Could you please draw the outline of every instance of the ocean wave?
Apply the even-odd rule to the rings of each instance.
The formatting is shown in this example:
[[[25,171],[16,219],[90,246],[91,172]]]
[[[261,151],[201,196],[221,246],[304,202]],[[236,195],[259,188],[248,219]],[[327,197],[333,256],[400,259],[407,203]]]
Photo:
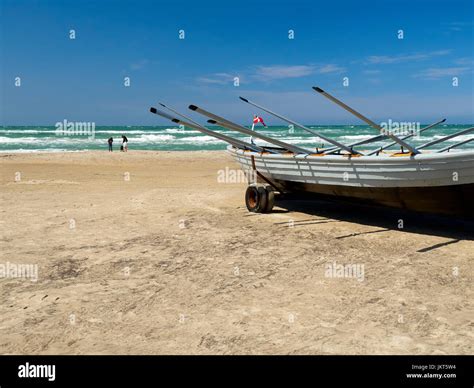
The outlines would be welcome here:
[[[222,141],[211,136],[205,136],[198,136],[188,137],[177,139],[177,143],[210,143],[214,144],[217,143],[221,143]]]
[[[30,129],[16,129],[6,130],[0,129],[0,134],[33,134],[52,133],[56,133],[56,130],[52,130],[44,129],[46,130]]]
[[[20,149],[6,150],[0,150],[0,153],[4,153],[2,154],[9,153],[38,153],[45,152],[43,153],[63,152],[85,152],[85,150],[74,150],[57,148],[53,148],[35,149],[28,149],[18,148]]]
[[[318,137],[311,137],[307,138],[283,138],[279,140],[290,143],[292,142],[298,144],[307,144],[324,143],[322,142],[326,143],[324,140]]]
[[[344,135],[337,138],[342,141],[345,140],[353,140],[357,141],[367,139],[376,135],[368,135],[364,134],[366,135]]]
[[[137,135],[135,134],[142,135],[154,134],[173,133],[190,133],[197,132],[199,131],[194,131],[182,130],[174,128],[162,128],[164,129],[144,130],[96,130],[95,133],[98,134],[116,134],[120,136],[121,135]]]
[[[163,132],[164,131],[153,131],[133,130],[95,130],[95,134],[109,134],[113,135],[114,134],[118,136],[124,135],[145,134],[159,134]]]
[[[164,129],[142,130],[138,130],[106,129],[97,129],[93,132],[96,134],[115,134],[119,136],[123,134],[127,135],[136,134],[151,134],[174,133],[199,133],[199,131],[193,130],[184,129],[176,128],[162,128]],[[47,128],[43,129],[39,128],[37,129],[0,129],[0,135],[7,134],[56,134],[56,129]]]
[[[458,136],[456,137],[448,140],[445,142],[459,142],[467,140],[473,137],[473,134],[467,134],[465,135]],[[436,140],[442,138],[447,135],[435,135],[427,139],[422,139],[425,141]]]
[[[164,132],[174,134],[178,134],[195,133],[200,133],[200,131],[194,130],[185,129],[177,128],[168,128],[164,130]]]
[[[111,136],[115,139],[114,144],[115,148],[119,147],[121,142],[120,135],[126,134],[129,139],[129,147],[139,149],[165,149],[169,150],[178,149],[216,149],[225,144],[218,139],[201,133],[197,130],[163,126],[149,127],[109,127],[105,126],[96,128],[94,139],[86,136],[56,136],[54,126],[45,127],[33,126],[23,128],[12,126],[0,130],[0,152],[35,152],[41,150],[59,152],[70,150],[101,149],[107,148],[107,138]],[[296,128],[291,134],[287,127],[280,126],[259,129],[255,132],[292,144],[311,147],[332,146],[329,142],[302,130]],[[344,144],[348,144],[364,140],[376,135],[376,131],[365,129],[352,129],[348,126],[335,128],[324,128],[317,126],[311,126],[320,132]],[[417,145],[441,138],[456,131],[463,129],[469,125],[458,125],[448,129],[442,129],[434,133],[425,133],[420,137],[413,137],[409,140],[412,144]],[[217,127],[211,127],[214,131],[231,137],[249,142],[249,136],[233,131]],[[450,139],[444,143],[430,149],[439,148],[473,138],[471,133]],[[386,143],[391,140],[386,140],[381,142],[366,144],[362,149],[371,149]],[[257,144],[264,144],[266,143],[256,138]],[[461,148],[469,148],[468,145]]]
[[[129,142],[130,144],[137,143],[159,143],[167,141],[171,141],[175,139],[175,136],[167,134],[143,134],[138,137],[131,137],[129,138]]]
[[[79,144],[83,144],[104,143],[104,139],[91,139],[85,136],[81,137],[46,137],[42,138],[32,137],[22,137],[16,138],[4,137],[0,136],[0,145],[5,144],[35,144],[40,145],[61,144],[68,145]]]

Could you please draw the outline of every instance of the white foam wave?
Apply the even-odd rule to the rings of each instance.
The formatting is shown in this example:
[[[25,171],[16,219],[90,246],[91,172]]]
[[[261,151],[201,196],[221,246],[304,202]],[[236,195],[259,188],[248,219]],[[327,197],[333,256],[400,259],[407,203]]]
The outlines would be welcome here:
[[[55,144],[57,145],[62,144],[66,145],[77,144],[85,144],[104,143],[104,139],[91,139],[87,137],[47,137],[43,138],[29,137],[22,137],[18,138],[2,137],[0,135],[0,144],[27,144],[48,145]]]
[[[171,141],[175,139],[175,136],[167,134],[143,134],[138,137],[130,137],[129,142],[130,144],[137,143],[156,143],[167,142]]]
[[[343,140],[355,140],[355,141],[367,139],[374,136],[375,135],[344,135],[346,136],[341,136],[337,138],[342,141]]]
[[[168,128],[164,130],[164,132],[174,134],[179,134],[196,133],[200,133],[200,132],[196,130],[192,130],[176,128]]]
[[[52,133],[56,133],[56,131],[54,130],[47,130],[27,129],[16,129],[6,130],[0,129],[0,134],[33,134]]]
[[[211,136],[194,136],[192,137],[188,137],[179,139],[175,142],[180,143],[213,143],[211,144],[219,143],[222,141]]]
[[[0,153],[4,154],[7,153],[9,154],[14,153],[43,153],[64,152],[86,152],[83,150],[72,150],[56,148],[36,149],[28,149],[18,148],[20,149],[8,150],[0,150]]]
[[[473,134],[468,134],[466,135],[462,135],[448,140],[445,142],[460,142],[466,140],[467,140],[473,137]],[[436,135],[431,138],[430,139],[434,140],[442,138],[447,135]],[[429,139],[426,141],[430,141]]]

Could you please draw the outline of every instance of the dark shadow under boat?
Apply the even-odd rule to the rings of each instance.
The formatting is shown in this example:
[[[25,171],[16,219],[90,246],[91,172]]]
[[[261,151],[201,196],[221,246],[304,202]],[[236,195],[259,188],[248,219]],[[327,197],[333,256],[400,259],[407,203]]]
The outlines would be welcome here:
[[[419,213],[402,209],[397,209],[380,206],[368,205],[338,200],[316,198],[309,193],[294,193],[277,197],[276,205],[290,212],[299,212],[314,216],[327,218],[326,222],[334,220],[351,222],[381,228],[385,228],[367,232],[350,234],[346,236],[339,236],[339,238],[348,238],[361,234],[380,233],[391,230],[399,230],[405,232],[429,235],[454,239],[448,242],[439,244],[433,249],[463,240],[474,241],[474,221],[447,216]],[[325,223],[323,219],[312,219],[298,224],[299,227],[316,223]],[[426,247],[419,252],[428,252],[430,247]]]
[[[417,212],[442,215],[474,221],[474,188],[474,184],[466,184],[431,187],[359,187],[339,185],[315,184],[309,184],[276,180],[279,185],[285,188],[287,192],[309,193],[316,199],[338,199],[351,202],[400,209]]]

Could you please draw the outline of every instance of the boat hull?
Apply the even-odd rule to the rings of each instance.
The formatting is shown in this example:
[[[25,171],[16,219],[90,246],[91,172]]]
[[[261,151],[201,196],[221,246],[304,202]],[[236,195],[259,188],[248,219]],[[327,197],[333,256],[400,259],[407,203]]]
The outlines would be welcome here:
[[[329,156],[306,156],[262,154],[240,150],[230,147],[228,150],[245,171],[255,169],[282,192],[309,193],[320,199],[339,199],[367,204],[378,205],[418,212],[453,216],[459,218],[474,219],[474,152],[464,152],[445,154],[428,154],[396,157],[384,156],[365,156],[354,158],[333,155]]]

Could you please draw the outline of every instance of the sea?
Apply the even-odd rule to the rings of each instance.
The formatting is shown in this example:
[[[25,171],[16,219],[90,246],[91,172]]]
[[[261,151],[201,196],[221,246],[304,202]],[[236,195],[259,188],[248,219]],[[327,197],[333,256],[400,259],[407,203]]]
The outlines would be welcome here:
[[[196,130],[175,126],[97,126],[88,132],[82,134],[78,131],[69,133],[58,131],[55,126],[2,126],[0,130],[0,153],[62,152],[66,151],[75,152],[91,150],[108,150],[107,139],[113,136],[114,142],[114,150],[119,150],[121,142],[121,135],[125,135],[128,139],[129,151],[138,150],[179,151],[224,150],[227,144],[215,138],[203,134]],[[319,137],[298,128],[290,128],[286,126],[270,126],[266,128],[258,127],[257,132],[311,150],[331,146]],[[379,135],[375,129],[360,125],[306,125],[311,129],[325,136],[346,144],[354,143],[372,136]],[[454,125],[443,124],[410,138],[409,143],[416,146],[445,136],[473,126],[472,124]],[[458,136],[440,145],[433,146],[427,149],[436,150],[462,141],[471,138],[472,134]],[[248,141],[250,137],[215,126],[209,128],[226,135]],[[370,150],[381,146],[385,142],[378,142],[360,146],[356,149],[363,150]],[[468,149],[474,149],[474,141],[458,148],[459,150]],[[257,144],[266,144],[257,139]],[[427,125],[421,124],[421,128]]]

